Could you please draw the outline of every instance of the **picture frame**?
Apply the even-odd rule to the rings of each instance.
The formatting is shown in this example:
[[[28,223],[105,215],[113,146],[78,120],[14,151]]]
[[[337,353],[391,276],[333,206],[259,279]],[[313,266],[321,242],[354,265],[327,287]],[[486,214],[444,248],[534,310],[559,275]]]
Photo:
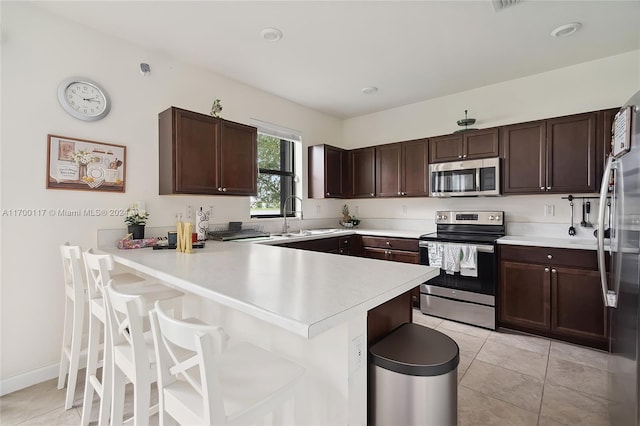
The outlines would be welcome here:
[[[118,192],[125,192],[126,184],[126,146],[50,134],[47,137],[48,154],[47,159],[47,174],[46,189],[86,190],[91,191]]]

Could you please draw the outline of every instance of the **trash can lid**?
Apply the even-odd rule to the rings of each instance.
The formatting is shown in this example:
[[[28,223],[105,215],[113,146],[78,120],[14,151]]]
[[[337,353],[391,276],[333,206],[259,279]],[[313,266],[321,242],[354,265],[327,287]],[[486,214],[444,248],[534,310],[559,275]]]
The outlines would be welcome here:
[[[371,362],[379,367],[402,374],[416,376],[435,376],[445,374],[455,369],[459,362],[459,348],[455,341],[445,334],[427,327],[411,323],[407,323],[400,326],[370,348]]]

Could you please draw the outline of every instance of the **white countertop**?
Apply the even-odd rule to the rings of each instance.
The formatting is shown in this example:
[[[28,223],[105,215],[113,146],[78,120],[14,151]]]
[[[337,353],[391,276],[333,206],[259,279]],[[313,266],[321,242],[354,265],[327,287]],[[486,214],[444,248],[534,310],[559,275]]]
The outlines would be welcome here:
[[[247,244],[207,241],[205,249],[195,249],[192,255],[169,250],[100,248],[105,252],[112,254],[117,262],[163,281],[175,287],[243,312],[307,338],[311,338],[351,318],[355,315],[369,310],[415,287],[439,274],[439,269],[425,266],[283,248],[260,244]],[[349,234],[355,231],[341,231]]]
[[[596,250],[597,248],[597,238],[586,239],[574,238],[569,236],[565,237],[548,237],[538,236],[522,235],[520,236],[506,236],[497,240],[497,244],[535,246],[573,249]],[[606,242],[608,245],[608,238]]]
[[[395,230],[363,229],[357,228],[355,229],[337,229],[333,231],[325,233],[319,233],[306,234],[295,231],[288,236],[283,236],[273,235],[269,237],[261,237],[235,240],[234,242],[256,243],[266,245],[273,245],[282,244],[288,242],[312,240],[317,239],[344,236],[353,234],[377,236],[401,238],[408,238],[417,239],[425,232],[406,230]]]

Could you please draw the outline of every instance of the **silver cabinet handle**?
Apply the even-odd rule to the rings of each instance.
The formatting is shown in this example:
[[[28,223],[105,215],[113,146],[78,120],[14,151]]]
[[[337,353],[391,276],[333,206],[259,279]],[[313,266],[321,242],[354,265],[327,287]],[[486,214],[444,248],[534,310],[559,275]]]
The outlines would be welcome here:
[[[218,191],[222,192],[223,188],[222,187],[218,187]]]
[[[463,158],[463,156],[462,155],[458,155],[458,158]]]
[[[545,190],[545,187],[543,186],[540,187],[541,190]]]
[[[461,157],[463,158],[467,158],[467,155],[465,154]]]
[[[557,272],[555,268],[554,268],[550,271],[554,274]]]
[[[548,254],[547,257],[550,261],[553,257],[551,254]]]
[[[545,272],[549,272],[550,269],[548,267],[544,269]]]
[[[551,187],[549,186],[545,189],[547,190],[551,190]]]

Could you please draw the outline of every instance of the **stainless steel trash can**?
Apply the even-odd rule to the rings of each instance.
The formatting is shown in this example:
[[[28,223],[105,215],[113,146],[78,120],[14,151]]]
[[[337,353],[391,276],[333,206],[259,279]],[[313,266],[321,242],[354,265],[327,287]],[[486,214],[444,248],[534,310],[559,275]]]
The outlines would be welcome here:
[[[379,426],[413,425],[428,426],[455,426],[457,422],[457,367],[459,363],[459,348],[455,341],[441,332],[416,324],[408,323],[397,328],[371,347],[369,353],[369,424]]]

